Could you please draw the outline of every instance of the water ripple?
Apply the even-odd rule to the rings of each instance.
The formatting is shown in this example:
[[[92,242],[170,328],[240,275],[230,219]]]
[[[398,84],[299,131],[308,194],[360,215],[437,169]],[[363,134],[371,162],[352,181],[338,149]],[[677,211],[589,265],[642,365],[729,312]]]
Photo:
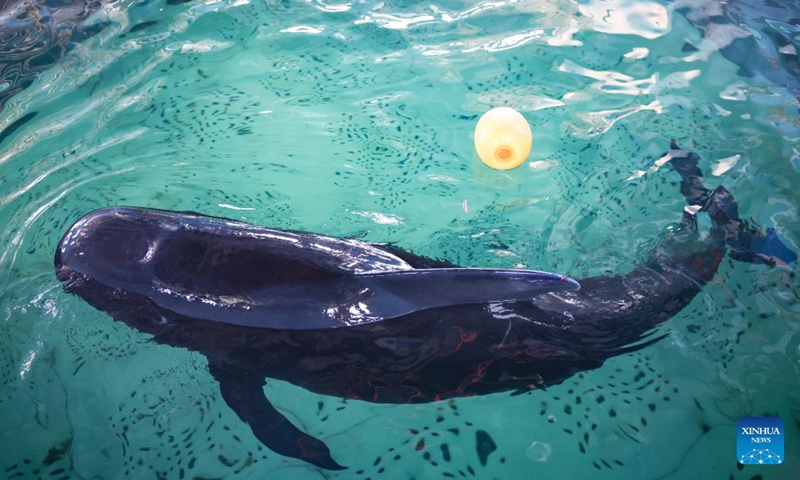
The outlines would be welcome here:
[[[144,454],[171,451],[166,439],[215,418],[210,454],[180,464],[186,476],[235,476],[234,470],[216,460],[234,445],[257,446],[245,427],[225,434],[231,413],[218,399],[205,365],[189,352],[162,348],[64,293],[52,272],[53,250],[70,223],[94,208],[119,204],[201,212],[271,226],[358,236],[469,266],[542,268],[580,275],[614,274],[636,267],[682,215],[684,202],[664,152],[672,138],[700,153],[708,182],[734,191],[741,211],[775,230],[795,248],[799,240],[800,153],[797,102],[786,75],[797,47],[787,16],[753,23],[742,13],[742,2],[679,2],[683,7],[634,0],[464,1],[209,0],[170,5],[162,0],[128,1],[107,4],[89,24],[99,28],[6,102],[0,125],[7,134],[0,145],[0,308],[8,336],[0,339],[0,426],[11,435],[51,421],[20,445],[34,452],[0,451],[0,468],[34,478],[33,469],[71,437],[70,454],[48,466],[103,478],[140,477],[173,467],[182,460]],[[698,398],[710,418],[732,417],[753,409],[752,390],[763,389],[768,411],[797,380],[800,297],[790,272],[728,261],[702,297],[665,328],[668,340],[653,347],[651,358],[628,356],[615,359],[612,371],[661,371],[680,392],[656,403],[664,417],[684,415]],[[489,465],[483,472],[503,479],[536,464],[545,478],[569,469],[591,477],[594,459],[634,453],[644,459],[663,459],[662,430],[655,421],[643,427],[640,405],[617,413],[637,416],[615,424],[603,410],[582,455],[573,434],[564,433],[568,390],[613,383],[601,368],[553,392],[464,402],[461,418],[480,418],[484,411],[514,411],[551,402],[524,430],[513,415],[494,418],[508,447],[529,455],[507,455],[505,466]],[[502,104],[521,110],[535,134],[528,166],[504,173],[487,169],[475,155],[471,134],[481,112]],[[378,456],[405,443],[408,428],[399,428],[397,405],[375,414],[376,430],[352,425],[335,449],[346,459],[361,460],[365,437],[384,442],[365,450]],[[440,478],[446,465],[468,466],[475,445],[451,449],[452,461],[412,471],[384,455],[379,465],[400,474]],[[272,454],[246,465],[258,479],[281,472],[300,480],[317,475]],[[637,478],[662,475],[658,461],[605,470],[608,477]],[[116,362],[137,378],[135,384],[110,378],[101,393],[89,382]],[[436,407],[406,410],[408,426],[438,425]],[[278,403],[310,398],[308,418],[314,419],[318,398],[290,389],[270,391]],[[193,404],[163,394],[163,382],[207,405],[202,415]],[[601,443],[621,428],[642,444]],[[778,384],[763,379],[775,364],[788,365]],[[63,418],[78,419],[85,428],[73,436]],[[331,421],[351,425],[354,405]],[[143,407],[153,412],[159,426],[136,417]],[[35,48],[33,38],[6,37],[23,48]],[[537,428],[537,443],[512,433]],[[687,439],[697,439],[697,426],[689,421]],[[51,395],[51,386],[63,384],[68,394]],[[666,468],[684,468],[689,461],[670,460]],[[73,401],[68,408],[53,404],[55,398]],[[766,66],[777,67],[784,77],[771,76]],[[740,68],[755,66],[751,76],[739,75]]]

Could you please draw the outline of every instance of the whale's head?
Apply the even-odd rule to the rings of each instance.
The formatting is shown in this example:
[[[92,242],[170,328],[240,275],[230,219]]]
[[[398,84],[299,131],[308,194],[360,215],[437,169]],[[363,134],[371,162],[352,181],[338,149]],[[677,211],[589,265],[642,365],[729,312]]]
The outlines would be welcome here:
[[[115,207],[98,210],[88,214],[75,223],[62,238],[56,251],[55,262],[57,276],[65,285],[68,291],[78,287],[80,282],[88,277],[114,288],[130,290],[136,290],[153,279],[154,267],[153,259],[158,248],[161,234],[154,218],[142,214],[136,209]]]
[[[154,304],[148,297],[147,292],[153,289],[157,266],[156,258],[164,236],[164,229],[159,227],[159,212],[119,207],[101,209],[88,214],[76,222],[61,239],[55,254],[55,273],[67,292],[77,295],[96,308],[142,332],[155,333],[166,325],[174,322],[177,317]]]

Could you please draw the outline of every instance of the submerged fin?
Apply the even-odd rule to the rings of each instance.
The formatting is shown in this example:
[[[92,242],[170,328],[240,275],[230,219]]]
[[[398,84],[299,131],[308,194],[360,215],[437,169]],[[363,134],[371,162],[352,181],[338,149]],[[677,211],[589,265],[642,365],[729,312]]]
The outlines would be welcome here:
[[[209,362],[209,369],[214,377],[219,383],[222,397],[231,409],[238,415],[240,419],[249,425],[255,437],[271,450],[282,455],[302,460],[327,470],[341,470],[346,469],[331,458],[329,448],[321,441],[299,430],[269,402],[263,392],[264,378],[236,371],[232,369]]]

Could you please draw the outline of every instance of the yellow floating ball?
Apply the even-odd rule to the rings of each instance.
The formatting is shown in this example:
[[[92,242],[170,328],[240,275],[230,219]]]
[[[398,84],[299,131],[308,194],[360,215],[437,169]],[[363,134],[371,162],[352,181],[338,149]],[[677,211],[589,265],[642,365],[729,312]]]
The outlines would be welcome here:
[[[487,111],[479,120],[474,131],[474,139],[476,151],[483,162],[490,167],[499,170],[508,170],[518,167],[526,160],[530,152],[532,144],[532,134],[529,124],[520,113],[510,107],[499,107]]]

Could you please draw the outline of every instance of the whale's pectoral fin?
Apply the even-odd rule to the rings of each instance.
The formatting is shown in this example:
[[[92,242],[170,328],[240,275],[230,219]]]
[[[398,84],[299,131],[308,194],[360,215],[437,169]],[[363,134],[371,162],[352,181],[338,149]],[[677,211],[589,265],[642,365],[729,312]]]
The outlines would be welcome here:
[[[328,447],[321,441],[303,432],[297,428],[269,402],[263,391],[264,379],[249,373],[238,372],[235,368],[209,361],[209,367],[212,374],[219,383],[222,397],[231,409],[238,415],[240,419],[249,425],[254,435],[269,449],[282,455],[299,459],[328,470],[341,470],[345,468],[332,459]]]

